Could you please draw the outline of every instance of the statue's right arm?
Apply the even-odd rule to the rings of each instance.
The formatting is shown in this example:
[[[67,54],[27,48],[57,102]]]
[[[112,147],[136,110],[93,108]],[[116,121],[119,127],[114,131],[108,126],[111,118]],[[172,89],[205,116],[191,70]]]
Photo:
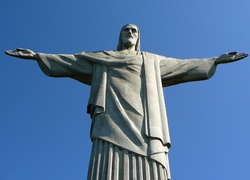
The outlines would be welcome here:
[[[31,50],[29,49],[18,48],[15,50],[9,50],[5,51],[5,55],[6,53],[7,55],[19,58],[33,60],[40,60],[39,55]]]
[[[91,78],[93,70],[93,64],[89,62],[80,54],[52,54],[36,53],[31,50],[27,49],[18,48],[15,50],[11,50],[5,51],[6,54],[14,57],[31,60],[36,60],[39,66],[44,73],[46,75],[52,77],[69,77],[77,80],[85,84],[91,84]]]

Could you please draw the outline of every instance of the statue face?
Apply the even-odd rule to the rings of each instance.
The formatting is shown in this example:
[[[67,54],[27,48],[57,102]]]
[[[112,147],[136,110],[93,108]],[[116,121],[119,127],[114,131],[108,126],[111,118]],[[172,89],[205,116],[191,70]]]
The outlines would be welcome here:
[[[138,39],[138,30],[136,26],[132,25],[129,25],[124,28],[123,29],[121,35],[123,47],[124,46],[127,48],[131,48],[135,46]]]

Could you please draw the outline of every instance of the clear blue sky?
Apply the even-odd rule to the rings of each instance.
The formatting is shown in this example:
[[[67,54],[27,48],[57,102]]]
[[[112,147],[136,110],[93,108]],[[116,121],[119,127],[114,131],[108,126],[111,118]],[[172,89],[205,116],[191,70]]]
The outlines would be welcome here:
[[[137,24],[141,31],[141,50],[167,56],[181,58],[202,58],[220,55],[225,52],[234,51],[250,53],[250,0],[198,0],[180,1],[172,0],[150,1],[115,1],[45,0],[41,1],[23,0],[9,0],[1,3],[0,10],[1,27],[0,32],[0,85],[0,180],[82,180],[86,178],[91,147],[89,132],[91,121],[86,112],[86,108],[90,88],[74,80],[65,78],[49,78],[44,75],[35,62],[13,58],[5,55],[2,51],[18,47],[29,48],[36,52],[53,53],[76,53],[82,51],[111,50],[116,49],[119,30],[124,24],[131,23]],[[250,79],[250,57],[244,60],[234,63],[219,66],[216,73],[212,79],[205,81],[189,83],[166,88],[164,91],[168,114],[172,145],[170,152],[170,160],[172,180],[250,180],[250,174]]]

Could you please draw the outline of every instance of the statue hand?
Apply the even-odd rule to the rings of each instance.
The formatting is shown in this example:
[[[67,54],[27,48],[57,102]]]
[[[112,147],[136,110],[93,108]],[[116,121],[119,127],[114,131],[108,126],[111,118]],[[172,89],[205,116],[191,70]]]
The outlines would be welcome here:
[[[215,63],[218,64],[228,63],[232,62],[237,61],[244,58],[248,56],[248,54],[247,53],[243,53],[239,54],[236,52],[229,52],[231,53],[227,53],[222,55],[216,59]]]
[[[17,48],[16,51],[12,50],[9,50],[5,51],[6,54],[14,57],[25,59],[32,59],[37,60],[39,59],[37,54],[31,50],[29,49]]]

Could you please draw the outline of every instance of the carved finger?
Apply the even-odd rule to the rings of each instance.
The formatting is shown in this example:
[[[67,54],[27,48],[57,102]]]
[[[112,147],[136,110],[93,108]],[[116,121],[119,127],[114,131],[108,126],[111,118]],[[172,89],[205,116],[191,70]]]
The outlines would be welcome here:
[[[16,48],[17,51],[25,51],[27,49],[21,48]]]
[[[9,55],[13,55],[15,53],[11,50],[7,50],[6,49],[5,54]]]
[[[241,53],[246,57],[249,55],[246,53]]]
[[[236,55],[238,53],[235,51],[233,52],[229,52],[228,55]]]
[[[241,53],[243,54],[239,54],[238,57],[237,55],[235,59],[238,59],[239,60],[244,58],[248,56],[244,53]]]

